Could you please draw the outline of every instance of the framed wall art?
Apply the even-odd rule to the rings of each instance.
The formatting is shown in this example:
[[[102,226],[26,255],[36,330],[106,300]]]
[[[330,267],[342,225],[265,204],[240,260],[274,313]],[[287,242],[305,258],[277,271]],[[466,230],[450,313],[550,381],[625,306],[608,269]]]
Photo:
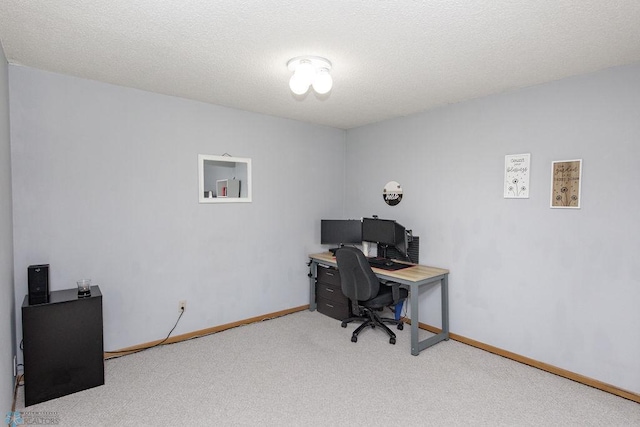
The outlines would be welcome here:
[[[551,190],[551,208],[566,208],[579,209],[581,204],[582,159],[554,161],[552,163]]]
[[[248,202],[252,202],[251,177],[251,158],[245,158],[233,157],[226,154],[221,156],[213,155],[198,154],[198,180],[199,203],[227,203]]]
[[[529,198],[529,187],[530,165],[530,154],[508,155],[505,156],[504,190],[504,198]]]
[[[383,191],[383,198],[386,204],[390,206],[396,206],[401,202],[403,194],[402,187],[398,182],[394,181],[390,181],[384,186]]]

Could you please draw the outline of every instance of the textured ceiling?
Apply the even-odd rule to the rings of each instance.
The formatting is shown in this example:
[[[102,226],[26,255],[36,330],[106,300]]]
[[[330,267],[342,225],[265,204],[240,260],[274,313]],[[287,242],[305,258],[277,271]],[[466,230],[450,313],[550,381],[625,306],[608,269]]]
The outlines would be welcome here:
[[[640,0],[427,0],[422,1],[326,0],[319,2],[304,0],[54,0],[1,0],[0,5],[0,40],[10,63],[282,117],[346,129],[473,98],[640,60]],[[327,95],[321,97],[312,92],[298,98],[289,91],[287,60],[304,54],[323,56],[333,62],[334,89]]]

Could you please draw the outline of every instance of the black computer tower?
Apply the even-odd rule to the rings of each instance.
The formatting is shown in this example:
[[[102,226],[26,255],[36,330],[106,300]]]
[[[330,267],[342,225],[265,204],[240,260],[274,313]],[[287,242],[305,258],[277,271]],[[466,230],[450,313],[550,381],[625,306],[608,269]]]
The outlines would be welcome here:
[[[49,302],[49,264],[43,264],[41,265],[32,265],[28,267],[28,294],[29,304],[32,305],[41,304]]]

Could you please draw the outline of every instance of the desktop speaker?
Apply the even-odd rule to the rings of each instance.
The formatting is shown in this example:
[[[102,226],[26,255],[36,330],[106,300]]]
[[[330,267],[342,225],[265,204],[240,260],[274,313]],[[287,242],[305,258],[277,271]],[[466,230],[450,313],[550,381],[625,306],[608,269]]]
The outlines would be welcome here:
[[[28,293],[29,305],[33,305],[47,303],[49,300],[49,264],[44,264],[42,265],[32,265],[28,267]]]

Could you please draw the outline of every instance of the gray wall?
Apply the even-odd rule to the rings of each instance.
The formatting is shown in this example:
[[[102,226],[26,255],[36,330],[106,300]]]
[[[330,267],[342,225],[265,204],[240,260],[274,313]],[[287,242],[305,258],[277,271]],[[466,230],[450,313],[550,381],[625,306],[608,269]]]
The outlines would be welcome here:
[[[13,242],[12,219],[11,168],[9,113],[8,67],[4,52],[0,45],[0,340],[3,344],[0,348],[0,408],[5,409],[11,408],[14,379],[12,375],[13,369],[13,354],[15,354],[15,320],[13,274]]]
[[[11,113],[11,137],[13,168],[16,303],[19,308],[26,293],[27,265],[41,263],[51,263],[52,290],[71,288],[79,278],[90,278],[101,286],[104,297],[105,349],[116,349],[164,338],[177,319],[179,300],[187,300],[187,309],[174,334],[184,333],[307,304],[307,253],[319,250],[319,218],[342,215],[344,199],[333,195],[344,186],[345,131],[317,126],[10,65]],[[198,204],[198,153],[252,158],[253,202],[233,204]]]
[[[451,331],[464,336],[626,389],[640,393],[640,276],[637,269],[640,250],[640,142],[640,63],[449,106],[421,114],[347,131],[347,164],[346,215],[353,216],[377,214],[382,218],[394,218],[421,237],[421,262],[450,269]],[[583,158],[582,208],[578,210],[550,209],[551,161]],[[504,155],[531,153],[530,199],[503,199]],[[421,322],[439,326],[438,289],[421,293]],[[397,207],[388,207],[382,201],[382,187],[390,180],[398,181],[404,188],[404,199]]]
[[[76,279],[88,276],[101,285],[105,298],[105,347],[114,349],[162,338],[176,321],[178,300],[187,299],[187,311],[175,333],[188,332],[307,303],[306,254],[319,249],[319,218],[379,215],[397,219],[421,237],[421,262],[451,269],[451,326],[452,332],[640,393],[640,315],[637,307],[640,291],[636,262],[640,247],[640,226],[636,219],[640,201],[640,170],[635,166],[640,152],[640,63],[481,99],[345,132],[10,65],[11,145],[13,176],[15,299],[10,288],[0,284],[1,300],[14,299],[18,308],[26,291],[26,266],[33,263],[52,263],[52,289],[73,288]],[[197,201],[197,154],[224,154],[253,158],[253,204],[198,205]],[[583,158],[583,201],[581,210],[549,209],[550,161]],[[524,200],[502,199],[504,154],[532,153],[531,198]],[[438,289],[422,292],[420,321],[439,326]],[[382,202],[382,187],[390,180],[400,181],[406,193],[401,204],[391,209]],[[0,141],[3,162],[0,195],[11,200],[6,123]],[[3,245],[11,236],[11,208],[3,204],[0,219]],[[2,245],[2,274],[11,279],[11,249]],[[0,96],[6,106],[6,86]],[[11,362],[0,357],[0,367]],[[0,124],[8,114],[0,111]]]

